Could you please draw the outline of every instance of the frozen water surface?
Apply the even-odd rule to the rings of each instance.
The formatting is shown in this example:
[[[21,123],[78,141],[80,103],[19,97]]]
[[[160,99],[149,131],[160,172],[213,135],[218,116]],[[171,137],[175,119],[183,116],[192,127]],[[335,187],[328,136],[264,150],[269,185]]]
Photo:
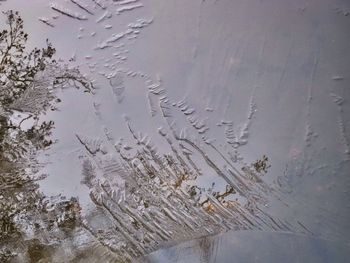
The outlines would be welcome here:
[[[191,262],[195,263],[204,262],[302,262],[348,262],[348,247],[338,243],[306,236],[288,233],[272,232],[262,232],[238,231],[236,232],[229,232],[216,236],[210,236],[185,242],[173,247],[159,250],[141,258],[138,262]]]
[[[18,10],[23,18],[31,47],[42,46],[47,38],[57,50],[56,58],[72,67],[76,65],[95,88],[91,94],[67,87],[58,92],[58,110],[47,113],[43,118],[55,122],[52,138],[58,141],[38,157],[41,167],[37,174],[47,174],[46,178],[39,181],[41,191],[47,196],[76,197],[81,208],[79,223],[70,235],[47,233],[27,236],[49,246],[43,258],[52,262],[107,262],[130,261],[175,243],[180,245],[151,254],[146,260],[153,262],[230,262],[237,255],[236,262],[281,262],[283,257],[289,262],[345,262],[349,255],[350,213],[350,120],[349,116],[350,82],[350,29],[349,2],[340,0],[287,1],[269,0],[196,0],[192,1],[174,0],[81,0],[29,1],[1,1],[1,10]],[[24,249],[16,248],[15,262],[31,262]]]

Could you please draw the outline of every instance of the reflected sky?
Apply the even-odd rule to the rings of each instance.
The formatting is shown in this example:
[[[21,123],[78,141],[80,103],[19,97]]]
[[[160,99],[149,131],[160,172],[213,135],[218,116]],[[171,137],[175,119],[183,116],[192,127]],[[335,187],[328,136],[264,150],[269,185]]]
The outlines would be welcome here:
[[[38,158],[45,164],[40,172],[49,175],[40,184],[43,192],[48,195],[74,196],[78,198],[93,240],[100,238],[106,248],[110,242],[119,248],[130,242],[143,243],[134,256],[162,247],[164,241],[140,242],[151,238],[137,228],[136,223],[126,223],[126,234],[111,241],[106,237],[113,225],[113,217],[120,212],[96,197],[102,196],[112,202],[124,190],[129,191],[136,176],[126,176],[121,172],[139,171],[143,175],[156,171],[168,185],[157,182],[153,184],[175,192],[196,188],[199,201],[207,213],[218,209],[228,223],[208,226],[208,232],[194,228],[189,236],[177,236],[176,242],[231,229],[282,230],[306,234],[316,238],[278,234],[270,239],[288,243],[278,251],[306,242],[300,249],[315,245],[317,238],[348,243],[350,230],[349,209],[350,131],[349,104],[350,55],[348,51],[350,19],[348,1],[315,0],[311,1],[244,0],[148,1],[71,1],[55,0],[53,6],[45,0],[29,1],[14,0],[1,2],[1,8],[19,10],[24,19],[26,29],[30,34],[30,46],[42,46],[47,37],[57,49],[57,57],[71,66],[77,66],[97,87],[95,94],[85,94],[73,89],[58,90],[56,95],[62,99],[58,111],[48,113],[43,119],[56,121],[52,137],[58,141]],[[148,183],[138,193],[129,195],[142,199],[131,206],[133,214],[143,215],[145,204],[143,198],[151,187]],[[168,225],[164,230],[169,236],[180,224],[168,212],[160,211]],[[240,203],[244,215],[250,215],[249,219],[239,219],[221,208],[233,207],[234,202]],[[268,173],[255,173],[251,164],[268,155]],[[246,246],[259,248],[260,236],[237,234]],[[215,200],[225,192],[227,185],[233,186],[236,192],[214,208]],[[183,210],[182,191],[169,207],[176,212]],[[170,155],[178,161],[171,169],[161,167],[165,155]],[[198,212],[200,221],[217,222],[221,220]],[[225,242],[220,241],[217,249],[222,249],[222,263],[227,259]],[[336,255],[326,241],[318,241],[332,257]],[[90,167],[94,174],[89,184],[82,184]],[[310,254],[310,262],[317,262],[320,249]],[[142,163],[139,153],[145,152],[150,163]],[[195,261],[198,255],[193,242],[189,244]],[[129,220],[130,212],[123,212],[120,221]],[[236,240],[232,233],[219,240]],[[197,219],[189,216],[188,226]],[[249,259],[249,255],[242,255],[242,262]],[[97,207],[105,212],[94,214]],[[237,220],[237,226],[226,218]],[[215,198],[206,203],[206,196]],[[153,150],[158,154],[149,158]],[[261,239],[270,238],[266,233]],[[259,241],[249,240],[256,236]]]

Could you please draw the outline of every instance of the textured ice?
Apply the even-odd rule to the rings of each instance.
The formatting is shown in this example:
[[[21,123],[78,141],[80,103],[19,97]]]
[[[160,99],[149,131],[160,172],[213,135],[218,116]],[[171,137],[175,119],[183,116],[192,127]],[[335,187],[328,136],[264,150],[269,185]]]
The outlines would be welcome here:
[[[52,3],[51,6],[52,9],[60,13],[69,17],[74,18],[80,20],[87,20],[87,17],[77,12],[74,12],[69,9],[68,9],[56,4],[57,3]]]
[[[81,224],[71,241],[60,240],[62,251],[78,247],[78,253],[92,262],[129,261],[168,245],[233,230],[247,230],[271,232],[281,231],[349,242],[348,201],[350,144],[349,133],[348,43],[349,35],[346,30],[349,26],[347,1],[278,1],[202,0],[190,1],[126,0],[58,1],[50,6],[42,0],[30,6],[38,6],[34,16],[23,13],[25,20],[34,23],[31,35],[39,40],[42,36],[35,35],[36,27],[40,28],[58,50],[58,55],[76,65],[93,80],[97,88],[94,95],[84,96],[64,90],[60,111],[48,115],[57,123],[54,135],[59,140],[42,159],[48,163],[43,170],[49,175],[41,184],[46,195],[55,195],[63,191],[67,196],[78,196],[82,209]],[[45,104],[51,88],[45,87],[15,102],[13,108],[31,112]],[[21,8],[17,1],[3,3],[2,7]],[[75,257],[73,252],[66,255],[69,260]],[[51,12],[61,15],[53,20]]]

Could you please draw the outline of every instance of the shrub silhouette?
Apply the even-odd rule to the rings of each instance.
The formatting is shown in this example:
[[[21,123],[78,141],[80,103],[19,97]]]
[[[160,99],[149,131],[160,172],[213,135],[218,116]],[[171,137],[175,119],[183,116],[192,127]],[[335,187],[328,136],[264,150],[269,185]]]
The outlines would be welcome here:
[[[60,65],[53,58],[56,50],[46,39],[46,48],[35,48],[27,53],[26,46],[29,35],[23,31],[23,21],[18,12],[10,11],[2,12],[6,17],[7,28],[0,31],[0,262],[6,262],[16,254],[11,251],[16,246],[16,242],[24,236],[23,223],[27,227],[42,231],[52,228],[53,223],[46,219],[50,213],[51,218],[64,218],[59,225],[74,227],[74,223],[78,218],[77,210],[78,204],[76,199],[57,202],[55,209],[48,212],[43,201],[45,197],[39,190],[35,179],[26,169],[35,166],[35,155],[37,150],[44,149],[52,144],[50,136],[54,123],[53,121],[40,121],[39,115],[50,109],[55,109],[54,103],[59,102],[52,91],[56,88],[67,86],[81,87],[86,91],[90,92],[93,88],[92,84],[81,75],[78,69]],[[22,119],[15,121],[13,117],[20,115]],[[24,121],[28,121],[29,125],[23,128]],[[71,206],[76,209],[71,211]]]

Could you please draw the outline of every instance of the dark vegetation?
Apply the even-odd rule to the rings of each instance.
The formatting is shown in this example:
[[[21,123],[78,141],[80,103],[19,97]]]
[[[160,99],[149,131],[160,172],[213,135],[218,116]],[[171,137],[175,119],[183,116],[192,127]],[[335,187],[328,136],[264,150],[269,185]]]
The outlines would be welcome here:
[[[54,122],[39,122],[39,115],[44,112],[49,108],[54,109],[53,103],[60,100],[55,98],[51,91],[62,86],[71,84],[77,87],[83,87],[85,91],[91,91],[92,87],[91,83],[84,79],[76,69],[70,69],[60,66],[53,58],[56,51],[54,47],[46,40],[47,44],[46,48],[35,48],[27,53],[26,49],[26,45],[28,38],[28,34],[23,31],[23,21],[18,12],[8,11],[4,13],[7,19],[6,21],[8,28],[0,31],[0,123],[1,127],[0,134],[0,159],[2,160],[10,157],[9,152],[13,150],[14,146],[19,138],[29,140],[36,149],[42,149],[50,145],[52,141],[47,139],[53,126]],[[26,116],[15,125],[11,119],[15,111],[24,112]],[[20,127],[23,121],[32,121],[33,125],[30,129],[25,130]],[[16,147],[16,151],[21,148]]]
[[[34,176],[37,170],[36,152],[47,148],[54,142],[49,138],[54,125],[54,121],[41,121],[40,116],[50,109],[55,110],[55,103],[60,101],[54,96],[54,90],[61,87],[74,86],[89,92],[93,87],[78,71],[61,65],[53,59],[56,49],[46,40],[46,47],[27,51],[26,47],[28,36],[24,31],[23,21],[18,12],[8,11],[3,13],[6,18],[6,29],[0,30],[0,262],[6,262],[15,257],[21,244],[21,250],[26,252],[30,262],[38,262],[38,256],[48,244],[41,239],[41,235],[55,227],[66,233],[74,228],[79,220],[79,205],[76,199],[60,201],[54,204],[39,191],[37,181],[42,178]],[[35,239],[28,239],[25,234],[28,230],[37,234]],[[22,128],[25,121],[27,128]]]

